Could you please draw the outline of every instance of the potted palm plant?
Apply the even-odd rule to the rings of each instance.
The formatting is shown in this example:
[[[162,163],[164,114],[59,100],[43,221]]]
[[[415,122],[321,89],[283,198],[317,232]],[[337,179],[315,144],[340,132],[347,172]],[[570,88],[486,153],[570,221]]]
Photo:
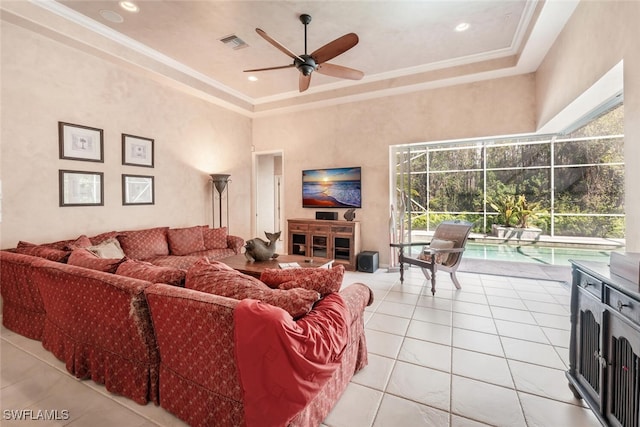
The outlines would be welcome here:
[[[498,216],[497,221],[493,224],[499,226],[508,227],[512,226],[515,222],[516,218],[516,200],[515,196],[511,195],[503,195],[503,196],[490,200],[490,206],[498,212]]]
[[[538,238],[542,230],[532,226],[539,215],[544,213],[544,210],[540,208],[539,202],[529,202],[523,194],[517,196],[509,194],[494,198],[490,200],[490,206],[498,212],[497,221],[492,224],[492,235],[496,237],[508,239],[512,238],[519,239],[533,240]]]
[[[532,228],[539,215],[544,213],[545,211],[540,208],[540,202],[531,202],[527,201],[525,195],[519,195],[516,205],[517,214],[516,215],[518,219],[517,227],[525,229]]]

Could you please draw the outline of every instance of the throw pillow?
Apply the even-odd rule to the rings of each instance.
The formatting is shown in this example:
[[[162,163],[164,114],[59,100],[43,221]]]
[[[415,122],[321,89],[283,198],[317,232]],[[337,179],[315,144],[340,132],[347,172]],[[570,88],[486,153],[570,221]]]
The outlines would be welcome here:
[[[171,254],[180,256],[187,255],[192,253],[206,250],[203,235],[203,230],[201,226],[196,226],[187,228],[168,229],[167,235]]]
[[[72,240],[64,240],[48,243],[44,243],[37,246],[40,246],[54,249],[66,251],[70,251],[69,246],[69,245],[73,244],[75,240],[71,239]]]
[[[111,232],[106,232],[89,238],[93,246],[98,245],[103,242],[107,240],[112,238],[116,238],[120,233],[116,231],[109,231]]]
[[[80,248],[72,251],[67,262],[68,264],[109,273],[115,273],[118,268],[126,259],[126,257],[113,259],[101,258],[87,249]]]
[[[68,250],[72,250],[80,248],[86,248],[92,245],[91,240],[85,235],[81,235],[75,240],[68,242],[65,248],[64,249]]]
[[[146,259],[161,256],[169,255],[169,249],[166,235],[169,227],[158,227],[156,228],[132,231],[127,231],[120,234],[117,237],[125,254],[132,259]]]
[[[207,250],[212,249],[224,249],[228,247],[227,240],[227,227],[222,227],[213,229],[205,228],[202,229],[205,247]]]
[[[454,246],[454,242],[449,240],[435,239],[434,237],[429,244],[428,247],[434,249],[452,249]],[[446,264],[451,254],[449,253],[435,253],[435,264]],[[432,261],[432,255],[422,252],[418,257],[418,259],[428,261]]]
[[[314,303],[320,299],[320,294],[313,290],[298,288],[288,290],[272,289],[257,279],[234,270],[223,264],[215,261],[211,262],[205,258],[195,263],[187,272],[185,287],[191,289],[241,300],[247,298],[259,300],[265,303],[282,308],[294,318],[300,317],[308,313],[312,308]]]
[[[345,269],[343,265],[337,265],[330,269],[324,268],[310,268],[276,269],[266,269],[261,273],[260,280],[271,287],[276,287],[279,289],[292,289],[297,287],[314,290],[320,293],[323,297],[333,292],[339,292],[344,275]]]
[[[52,248],[41,245],[37,245],[27,242],[19,241],[16,250],[17,253],[35,256],[47,259],[52,261],[65,263],[70,255],[70,251]]]
[[[97,245],[87,247],[88,250],[100,258],[111,259],[117,258],[118,260],[126,256],[120,245],[119,241],[115,238],[110,238]]]
[[[207,265],[207,269],[210,271],[237,271],[228,265],[223,262],[215,260],[212,260],[205,256],[202,256],[196,263]],[[247,276],[253,279],[255,279],[251,276]]]
[[[158,266],[144,261],[128,260],[120,264],[115,274],[129,277],[148,281],[154,283],[164,283],[175,286],[184,287],[186,271],[175,268]]]

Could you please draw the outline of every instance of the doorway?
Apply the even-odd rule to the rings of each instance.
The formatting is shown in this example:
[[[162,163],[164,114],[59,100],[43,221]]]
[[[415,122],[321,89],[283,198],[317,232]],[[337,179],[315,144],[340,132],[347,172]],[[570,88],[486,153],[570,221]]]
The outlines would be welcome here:
[[[254,201],[255,221],[253,225],[254,230],[254,235],[262,239],[266,239],[265,232],[273,233],[281,231],[282,233],[277,243],[276,252],[283,253],[284,245],[284,208],[283,204],[284,200],[283,196],[284,192],[283,155],[282,151],[268,152],[254,153],[254,184],[255,194]]]

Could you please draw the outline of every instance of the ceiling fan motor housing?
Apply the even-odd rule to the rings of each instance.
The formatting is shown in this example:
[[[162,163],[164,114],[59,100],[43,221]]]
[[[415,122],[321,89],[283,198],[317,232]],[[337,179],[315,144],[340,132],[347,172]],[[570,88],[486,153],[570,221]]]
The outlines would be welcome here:
[[[297,58],[294,59],[294,64],[296,67],[303,75],[308,76],[314,71],[317,70],[318,66],[315,60],[309,55],[301,55],[300,58],[304,60],[304,62]]]

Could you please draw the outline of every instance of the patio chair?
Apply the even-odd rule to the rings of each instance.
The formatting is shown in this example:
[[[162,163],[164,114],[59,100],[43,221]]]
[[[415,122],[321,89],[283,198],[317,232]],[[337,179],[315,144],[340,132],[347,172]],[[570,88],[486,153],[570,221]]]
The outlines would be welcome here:
[[[438,225],[430,242],[404,243],[391,244],[392,247],[399,248],[398,259],[400,266],[400,282],[404,282],[404,264],[415,265],[420,267],[427,280],[431,280],[431,292],[435,295],[436,272],[440,270],[449,272],[455,287],[461,290],[461,286],[456,276],[456,272],[462,258],[466,243],[473,224],[466,221],[454,220],[452,221],[443,221]],[[404,249],[424,245],[418,257],[412,257],[409,249],[409,255],[405,255]]]

